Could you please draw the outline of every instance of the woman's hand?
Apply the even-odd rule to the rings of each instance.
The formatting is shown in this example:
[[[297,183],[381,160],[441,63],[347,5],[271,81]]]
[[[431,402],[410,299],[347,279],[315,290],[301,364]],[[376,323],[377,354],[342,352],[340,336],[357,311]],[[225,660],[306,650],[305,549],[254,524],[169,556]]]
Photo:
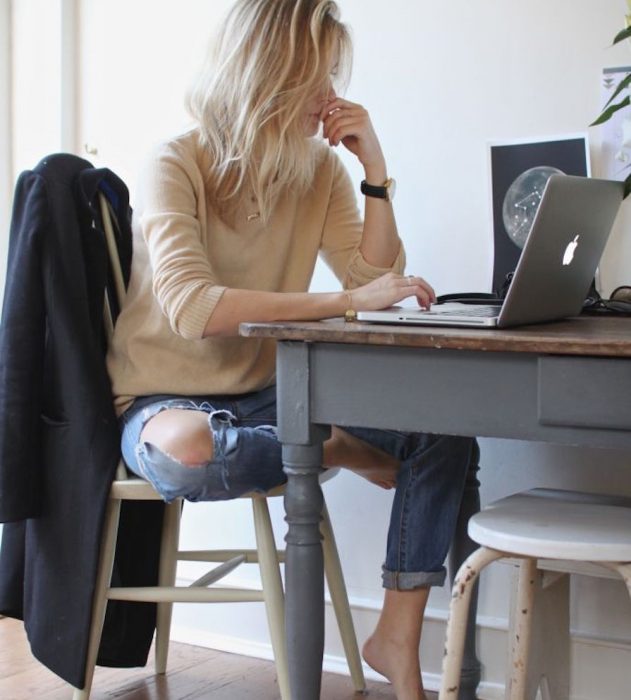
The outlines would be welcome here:
[[[408,297],[415,296],[420,307],[429,309],[432,303],[436,303],[436,296],[432,287],[422,278],[412,275],[404,276],[390,272],[374,280],[367,284],[349,291],[352,296],[352,308],[357,311],[376,310],[384,309],[397,303]]]
[[[383,172],[385,177],[386,168],[385,161],[378,138],[374,130],[367,110],[362,106],[335,96],[325,107],[321,116],[323,123],[323,134],[331,146],[336,146],[341,143],[358,158],[367,172]]]

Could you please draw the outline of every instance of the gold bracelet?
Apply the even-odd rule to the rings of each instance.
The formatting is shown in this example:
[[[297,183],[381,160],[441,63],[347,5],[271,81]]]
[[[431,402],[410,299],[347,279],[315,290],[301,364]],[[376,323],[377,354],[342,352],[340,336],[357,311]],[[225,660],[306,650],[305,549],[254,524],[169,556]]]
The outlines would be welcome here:
[[[344,318],[345,322],[353,322],[357,320],[357,314],[353,307],[352,293],[348,290],[344,290],[347,297],[348,303],[348,307],[344,314]]]

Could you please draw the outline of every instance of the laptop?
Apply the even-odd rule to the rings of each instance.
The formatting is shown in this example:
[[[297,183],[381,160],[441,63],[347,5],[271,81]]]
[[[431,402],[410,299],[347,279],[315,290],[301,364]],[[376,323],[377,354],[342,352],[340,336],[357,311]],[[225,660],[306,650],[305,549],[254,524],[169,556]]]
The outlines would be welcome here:
[[[379,311],[359,311],[356,316],[360,321],[401,324],[493,328],[501,328],[556,320],[579,314],[596,271],[623,197],[624,183],[616,181],[554,174],[547,182],[541,201],[505,299],[495,305],[452,303],[435,305],[429,310],[415,308],[395,307]]]

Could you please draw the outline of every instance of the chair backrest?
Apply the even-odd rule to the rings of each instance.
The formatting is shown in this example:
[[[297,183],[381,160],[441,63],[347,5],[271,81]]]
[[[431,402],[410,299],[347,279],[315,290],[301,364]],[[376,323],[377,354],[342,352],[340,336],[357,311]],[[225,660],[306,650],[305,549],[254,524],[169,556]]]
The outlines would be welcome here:
[[[109,202],[103,193],[99,193],[99,200],[101,216],[108,253],[113,283],[113,288],[118,310],[122,308],[126,293],[123,273],[117,246],[114,228],[118,228],[118,222]],[[111,342],[117,315],[114,311],[107,288],[104,295],[104,323],[107,342]],[[120,459],[115,476],[117,480],[126,480],[129,475],[122,459]]]
[[[121,308],[126,294],[123,273],[116,243],[116,237],[114,231],[115,225],[118,229],[118,223],[115,215],[106,197],[101,193],[99,193],[99,201],[102,221],[114,285],[114,292],[119,309]],[[114,313],[106,290],[104,305],[104,319],[106,331],[106,336],[109,342],[113,334],[115,320]]]

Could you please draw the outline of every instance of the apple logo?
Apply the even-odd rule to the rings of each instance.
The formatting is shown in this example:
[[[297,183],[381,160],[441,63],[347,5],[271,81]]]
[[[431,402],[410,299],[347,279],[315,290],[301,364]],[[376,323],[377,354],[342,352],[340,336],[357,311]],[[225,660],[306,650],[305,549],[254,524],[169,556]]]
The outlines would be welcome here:
[[[562,262],[565,267],[570,264],[574,258],[575,250],[578,244],[579,235],[576,235],[575,237],[567,246],[564,253]]]

